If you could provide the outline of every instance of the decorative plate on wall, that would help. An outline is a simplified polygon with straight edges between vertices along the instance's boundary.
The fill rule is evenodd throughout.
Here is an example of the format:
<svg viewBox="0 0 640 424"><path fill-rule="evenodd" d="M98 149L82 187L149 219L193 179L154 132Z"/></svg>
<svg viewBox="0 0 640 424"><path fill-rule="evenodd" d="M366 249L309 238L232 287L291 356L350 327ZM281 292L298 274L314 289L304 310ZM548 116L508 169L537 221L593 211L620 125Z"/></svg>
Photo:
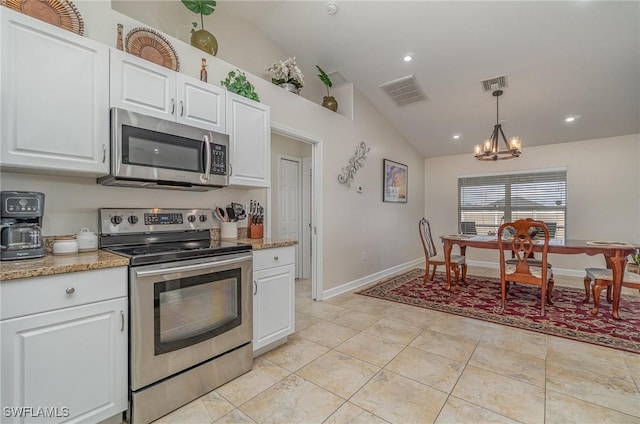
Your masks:
<svg viewBox="0 0 640 424"><path fill-rule="evenodd" d="M0 0L0 4L35 18L70 31L80 35L84 35L84 23L74 4L67 0Z"/></svg>
<svg viewBox="0 0 640 424"><path fill-rule="evenodd" d="M177 54L170 42L157 32L148 28L134 28L127 34L125 44L127 52L159 65L166 67L175 71L179 71L179 59Z"/></svg>

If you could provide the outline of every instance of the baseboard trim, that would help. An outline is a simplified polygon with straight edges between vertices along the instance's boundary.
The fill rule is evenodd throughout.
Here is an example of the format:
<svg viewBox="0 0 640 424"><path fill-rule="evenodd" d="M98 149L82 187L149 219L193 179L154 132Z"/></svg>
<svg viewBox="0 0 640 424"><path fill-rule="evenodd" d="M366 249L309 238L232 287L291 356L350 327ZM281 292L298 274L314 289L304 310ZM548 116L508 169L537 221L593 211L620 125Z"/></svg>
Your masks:
<svg viewBox="0 0 640 424"><path fill-rule="evenodd" d="M353 290L392 275L420 265L424 266L424 258L421 257L404 263L366 276L340 285L322 292L322 300L328 299ZM584 270L565 269L553 267L554 275L559 275L575 277L582 277L586 274ZM478 261L470 260L466 262L470 266L474 266L497 269L499 268L498 262Z"/></svg>
<svg viewBox="0 0 640 424"><path fill-rule="evenodd" d="M340 285L322 292L322 300L324 300L353 290L381 279L403 271L415 267L424 263L424 258L421 257L386 269L366 276Z"/></svg>

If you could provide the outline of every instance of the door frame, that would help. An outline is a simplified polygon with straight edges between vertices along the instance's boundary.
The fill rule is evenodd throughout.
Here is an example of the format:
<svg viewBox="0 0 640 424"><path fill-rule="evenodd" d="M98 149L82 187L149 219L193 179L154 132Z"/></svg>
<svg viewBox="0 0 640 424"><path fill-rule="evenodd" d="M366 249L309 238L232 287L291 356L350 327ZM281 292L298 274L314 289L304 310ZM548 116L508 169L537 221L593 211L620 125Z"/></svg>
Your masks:
<svg viewBox="0 0 640 424"><path fill-rule="evenodd" d="M312 148L312 168L314 171L312 175L312 199L311 218L312 226L311 249L313 253L311 259L312 295L312 299L318 301L322 300L323 292L323 271L322 267L323 259L323 192L322 188L323 176L323 139L319 137L287 126L277 122L271 121L271 132L296 140L311 144ZM267 189L266 212L270 217L271 207L271 187ZM267 221L265 231L266 237L271 237L271 225Z"/></svg>
<svg viewBox="0 0 640 424"><path fill-rule="evenodd" d="M292 156L283 154L278 154L277 159L277 186L279 203L282 204L281 179L282 161L285 160L296 163L298 170L297 188L298 196L297 208L298 222L298 240L296 259L296 265L295 278L302 278L303 262L303 255L306 247L303 238L303 230L302 213L303 207L302 166L302 158ZM275 235L279 238L279 234Z"/></svg>

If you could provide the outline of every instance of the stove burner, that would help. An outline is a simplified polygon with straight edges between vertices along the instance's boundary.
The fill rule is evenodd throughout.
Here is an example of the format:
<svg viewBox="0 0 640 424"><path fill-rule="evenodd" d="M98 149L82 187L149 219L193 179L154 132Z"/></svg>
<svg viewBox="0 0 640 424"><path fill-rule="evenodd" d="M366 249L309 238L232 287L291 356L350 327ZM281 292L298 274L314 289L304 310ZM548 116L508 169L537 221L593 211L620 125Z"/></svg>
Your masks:
<svg viewBox="0 0 640 424"><path fill-rule="evenodd" d="M166 262L175 260L192 259L251 250L251 244L222 241L200 240L201 241L174 242L112 247L105 248L113 253L129 257L131 265L142 265Z"/></svg>

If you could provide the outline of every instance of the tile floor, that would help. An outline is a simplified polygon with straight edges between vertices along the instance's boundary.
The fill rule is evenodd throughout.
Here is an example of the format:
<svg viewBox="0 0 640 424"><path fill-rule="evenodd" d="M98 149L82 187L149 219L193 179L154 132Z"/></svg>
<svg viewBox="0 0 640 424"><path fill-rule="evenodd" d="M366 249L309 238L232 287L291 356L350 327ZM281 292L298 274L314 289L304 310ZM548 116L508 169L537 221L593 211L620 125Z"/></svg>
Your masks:
<svg viewBox="0 0 640 424"><path fill-rule="evenodd" d="M287 343L255 359L253 370L158 420L156 424L185 423L203 424L216 423L476 423L640 423L640 355L610 349L348 293L322 302L310 301L310 281L298 281L296 285L296 332ZM558 276L555 284L582 287L582 279ZM469 274L495 276L496 270L470 267Z"/></svg>

